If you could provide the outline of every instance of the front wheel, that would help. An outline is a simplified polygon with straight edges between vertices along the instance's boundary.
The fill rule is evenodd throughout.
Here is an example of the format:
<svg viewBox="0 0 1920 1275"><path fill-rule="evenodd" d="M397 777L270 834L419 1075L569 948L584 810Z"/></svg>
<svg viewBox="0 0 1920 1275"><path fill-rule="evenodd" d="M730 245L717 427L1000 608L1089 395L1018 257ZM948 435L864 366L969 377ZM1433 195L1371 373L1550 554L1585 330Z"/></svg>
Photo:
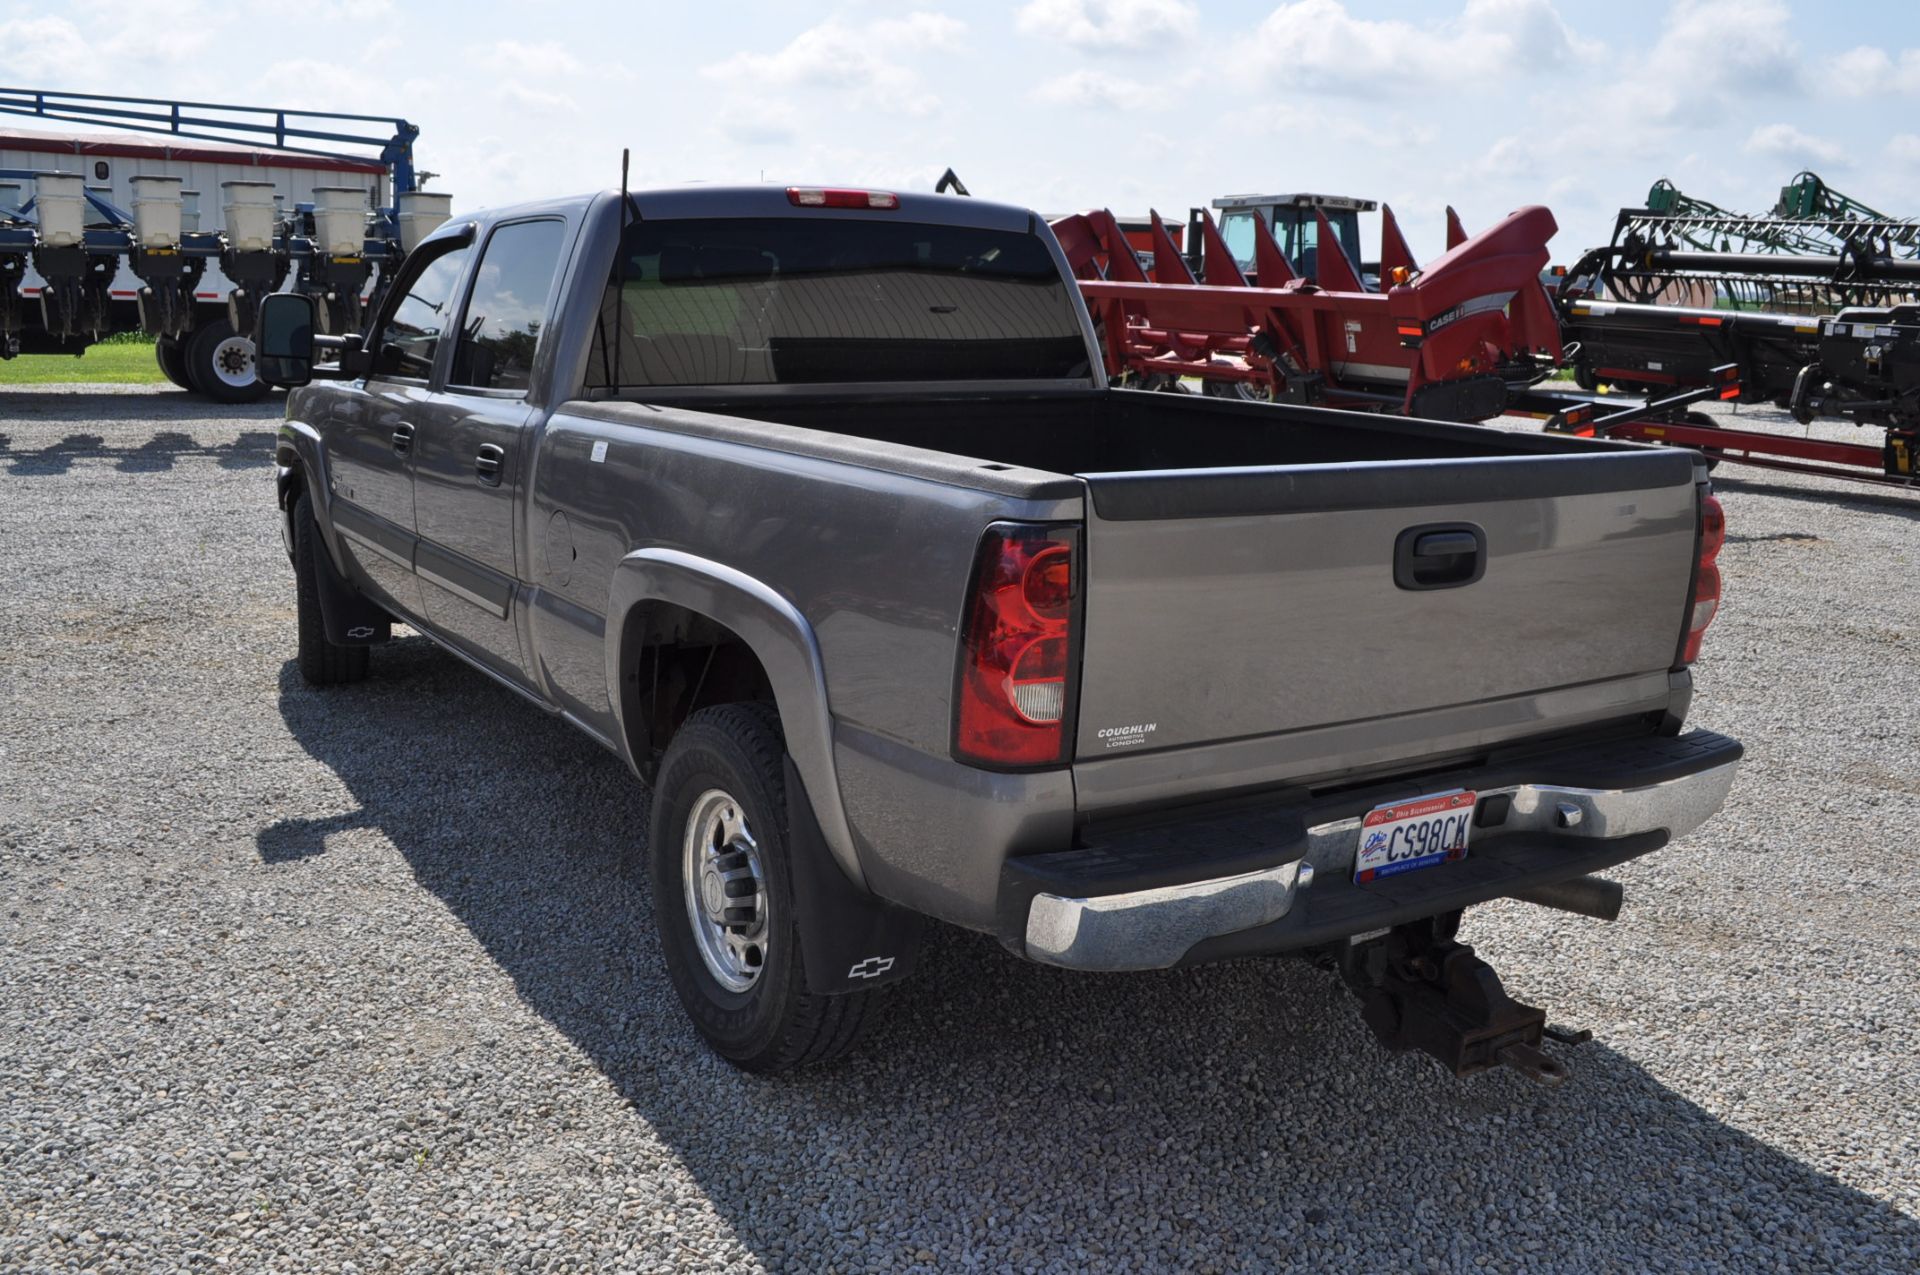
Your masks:
<svg viewBox="0 0 1920 1275"><path fill-rule="evenodd" d="M714 1051L745 1071L775 1072L839 1057L856 1044L884 992L857 992L828 996L807 992L789 859L783 739L776 711L764 704L732 704L702 710L688 719L673 737L656 780L647 852L656 922L671 981L693 1024Z"/></svg>

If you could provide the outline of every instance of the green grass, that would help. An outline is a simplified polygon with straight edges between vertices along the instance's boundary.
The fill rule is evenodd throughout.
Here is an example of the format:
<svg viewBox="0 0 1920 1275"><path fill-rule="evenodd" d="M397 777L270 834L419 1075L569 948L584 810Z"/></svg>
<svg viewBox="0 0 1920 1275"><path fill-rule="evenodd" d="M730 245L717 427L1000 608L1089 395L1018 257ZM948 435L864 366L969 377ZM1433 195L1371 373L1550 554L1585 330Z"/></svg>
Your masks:
<svg viewBox="0 0 1920 1275"><path fill-rule="evenodd" d="M128 384L167 384L166 378L157 365L152 339L140 334L119 334L89 348L77 358L70 355L24 355L8 360L0 360L0 386L72 382Z"/></svg>

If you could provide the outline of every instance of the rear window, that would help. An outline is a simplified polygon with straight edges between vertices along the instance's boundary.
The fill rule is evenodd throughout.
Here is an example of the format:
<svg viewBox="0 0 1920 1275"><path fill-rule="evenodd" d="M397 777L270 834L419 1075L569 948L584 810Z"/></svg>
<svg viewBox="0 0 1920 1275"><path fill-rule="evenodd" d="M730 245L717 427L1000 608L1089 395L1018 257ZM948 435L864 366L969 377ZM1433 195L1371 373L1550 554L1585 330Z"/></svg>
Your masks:
<svg viewBox="0 0 1920 1275"><path fill-rule="evenodd" d="M588 381L590 388L995 379L1057 379L1089 376L1087 350L1071 298L1043 241L1030 234L906 222L796 217L636 222L624 232L624 284L617 270L604 299Z"/></svg>

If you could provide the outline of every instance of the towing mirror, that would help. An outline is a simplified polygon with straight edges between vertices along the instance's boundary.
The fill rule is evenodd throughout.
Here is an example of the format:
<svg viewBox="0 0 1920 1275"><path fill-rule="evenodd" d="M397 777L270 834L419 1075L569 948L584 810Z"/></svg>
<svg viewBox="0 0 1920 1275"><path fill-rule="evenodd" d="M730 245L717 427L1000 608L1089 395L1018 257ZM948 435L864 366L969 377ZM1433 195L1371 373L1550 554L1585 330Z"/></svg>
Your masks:
<svg viewBox="0 0 1920 1275"><path fill-rule="evenodd" d="M258 348L256 352L256 376L266 384L287 388L308 384L312 380L315 306L311 297L296 293L274 293L262 300L258 322Z"/></svg>

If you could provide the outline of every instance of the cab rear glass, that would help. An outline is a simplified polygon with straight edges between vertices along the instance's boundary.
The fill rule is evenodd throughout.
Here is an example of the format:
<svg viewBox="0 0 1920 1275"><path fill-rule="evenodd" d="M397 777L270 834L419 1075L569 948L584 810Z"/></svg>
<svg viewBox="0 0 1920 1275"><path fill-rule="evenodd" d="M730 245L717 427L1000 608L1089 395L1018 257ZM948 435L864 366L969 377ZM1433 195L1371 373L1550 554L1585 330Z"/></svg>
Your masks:
<svg viewBox="0 0 1920 1275"><path fill-rule="evenodd" d="M604 296L587 377L588 388L619 391L633 387L1085 378L1090 375L1087 349L1072 297L1042 239L1030 234L957 226L826 217L641 221L626 227L621 256Z"/></svg>

